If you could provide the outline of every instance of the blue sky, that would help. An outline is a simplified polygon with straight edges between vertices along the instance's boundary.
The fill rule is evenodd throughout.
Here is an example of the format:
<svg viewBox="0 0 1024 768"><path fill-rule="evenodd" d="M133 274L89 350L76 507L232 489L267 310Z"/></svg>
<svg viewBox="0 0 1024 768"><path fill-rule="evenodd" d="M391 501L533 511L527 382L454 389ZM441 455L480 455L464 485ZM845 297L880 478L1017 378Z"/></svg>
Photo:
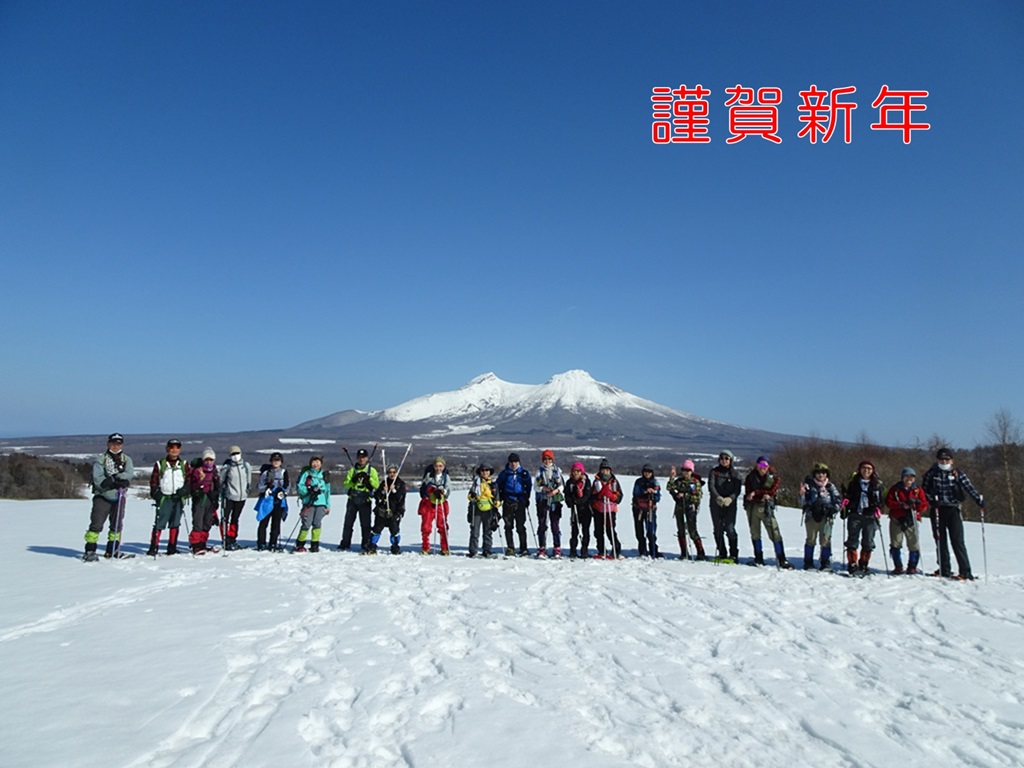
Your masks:
<svg viewBox="0 0 1024 768"><path fill-rule="evenodd" d="M461 385L486 370L514 382L538 383L570 367L675 408L742 425L795 433L906 444L938 433L959 446L984 441L984 424L1000 406L1024 419L1024 346L1018 338L1024 245L1024 151L1014 131L1024 122L1024 7L1019 2L705 3L543 2L509 3L64 2L0 0L0 250L5 276L0 433L10 436L67 433L225 431L283 427L345 408L374 409ZM699 83L710 89L709 145L655 145L651 140L651 88ZM857 86L851 143L798 140L800 89ZM780 87L779 145L754 136L730 146L725 87ZM869 130L879 117L871 104L881 86L930 92L921 118L932 125L905 145L899 132Z"/></svg>

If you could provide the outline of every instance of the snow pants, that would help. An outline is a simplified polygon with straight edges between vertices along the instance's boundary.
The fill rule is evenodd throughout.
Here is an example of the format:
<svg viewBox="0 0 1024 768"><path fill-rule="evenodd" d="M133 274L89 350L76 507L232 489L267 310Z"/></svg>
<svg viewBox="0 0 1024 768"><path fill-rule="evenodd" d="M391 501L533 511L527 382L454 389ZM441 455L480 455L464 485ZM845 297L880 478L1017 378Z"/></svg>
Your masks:
<svg viewBox="0 0 1024 768"><path fill-rule="evenodd" d="M493 541L493 523L498 511L494 508L482 511L472 504L471 529L468 550L470 556L474 556L479 552L478 543L482 537L482 554L486 557L492 555Z"/></svg>
<svg viewBox="0 0 1024 768"><path fill-rule="evenodd" d="M677 537L681 539L689 535L690 539L694 541L700 540L700 536L698 532L696 524L698 513L698 508L677 502L674 509L674 514L677 527Z"/></svg>
<svg viewBox="0 0 1024 768"><path fill-rule="evenodd" d="M814 547L817 543L823 548L827 547L831 549L831 541L834 519L834 515L824 515L821 520L815 520L811 514L806 513L804 522L806 535L805 542L805 546Z"/></svg>
<svg viewBox="0 0 1024 768"><path fill-rule="evenodd" d="M878 520L871 514L862 514L856 513L849 515L847 522L848 535L845 544L847 551L855 551L859 549L863 552L870 553L875 547L875 535L878 528Z"/></svg>
<svg viewBox="0 0 1024 768"><path fill-rule="evenodd" d="M189 543L194 551L205 550L217 508L216 500L205 493L192 497L192 529L189 534Z"/></svg>
<svg viewBox="0 0 1024 768"><path fill-rule="evenodd" d="M448 521L449 505L447 500L436 505L428 499L422 499L419 505L418 512L422 518L421 522L422 552L430 552L431 546L431 534L436 529L439 535L441 553L448 553L449 549L448 538Z"/></svg>
<svg viewBox="0 0 1024 768"><path fill-rule="evenodd" d="M657 529L656 506L645 510L633 504L632 510L634 529L638 545L638 556L646 556L657 557L658 553L657 546Z"/></svg>
<svg viewBox="0 0 1024 768"><path fill-rule="evenodd" d="M719 506L715 500L711 506L711 512L714 536L719 557L729 557L735 560L738 556L738 537L735 527L738 506L736 500L730 505L725 507ZM726 540L728 540L728 550L726 546Z"/></svg>
<svg viewBox="0 0 1024 768"><path fill-rule="evenodd" d="M313 542L319 542L323 518L329 513L329 509L325 505L304 506L300 513L300 529L296 541L297 545L303 544L308 538Z"/></svg>
<svg viewBox="0 0 1024 768"><path fill-rule="evenodd" d="M225 527L226 542L233 543L237 540L239 523L245 505L246 499L236 501L225 499L223 503L223 520Z"/></svg>
<svg viewBox="0 0 1024 768"><path fill-rule="evenodd" d="M506 543L507 549L514 550L513 533L513 526L518 535L520 552L527 552L526 525L526 514L527 506L523 501L505 500L503 507L503 515Z"/></svg>
<svg viewBox="0 0 1024 768"><path fill-rule="evenodd" d="M259 522L257 533L257 547L260 551L268 547L267 537L268 525L269 527L269 549L276 549L278 546L278 542L283 514L283 510L280 504L280 500L275 497L272 512Z"/></svg>
<svg viewBox="0 0 1024 768"><path fill-rule="evenodd" d="M360 545L361 551L366 552L370 550L371 531L371 499L368 494L357 492L349 494L346 506L346 512L343 525L343 531L339 549L344 550L350 549L355 523L357 516L360 524L361 540Z"/></svg>
<svg viewBox="0 0 1024 768"><path fill-rule="evenodd" d="M101 496L93 496L89 527L85 535L86 546L85 551L95 551L97 547L97 542L105 524L108 526L108 550L112 542L120 541L122 521L117 521L117 499L109 500Z"/></svg>
<svg viewBox="0 0 1024 768"><path fill-rule="evenodd" d="M590 507L585 505L579 508L570 508L571 530L570 542L571 552L576 554L579 543L579 555L584 558L589 557L590 529L592 521L592 513Z"/></svg>
<svg viewBox="0 0 1024 768"><path fill-rule="evenodd" d="M552 547L561 548L561 539L560 524L562 509L561 502L551 502L546 499L538 499L537 504L538 527L537 531L538 537L538 545L541 550L546 549L546 535L549 517L552 536Z"/></svg>
<svg viewBox="0 0 1024 768"><path fill-rule="evenodd" d="M179 528L184 509L184 503L182 499L171 496L163 496L156 510L153 529L162 531L166 528Z"/></svg>
<svg viewBox="0 0 1024 768"><path fill-rule="evenodd" d="M617 536L616 523L617 511L610 511L603 512L595 511L593 515L595 544L599 557L611 556L618 557L621 553L621 544ZM606 545L606 533L607 535L607 548Z"/></svg>
<svg viewBox="0 0 1024 768"><path fill-rule="evenodd" d="M956 506L939 506L936 511L938 518L939 539L937 543L940 563L940 574L944 576L952 576L948 546L951 546L958 565L960 577L973 577L964 538L963 522L960 508Z"/></svg>
<svg viewBox="0 0 1024 768"><path fill-rule="evenodd" d="M761 529L763 524L766 533L770 541L774 543L782 540L777 520L774 514L769 511L767 502L750 502L746 508L747 517L752 541L761 540L762 536Z"/></svg>
<svg viewBox="0 0 1024 768"><path fill-rule="evenodd" d="M898 519L890 518L889 526L890 530L890 545L892 549L898 550L902 548L905 537L908 551L913 552L920 552L918 529L913 518L912 513Z"/></svg>

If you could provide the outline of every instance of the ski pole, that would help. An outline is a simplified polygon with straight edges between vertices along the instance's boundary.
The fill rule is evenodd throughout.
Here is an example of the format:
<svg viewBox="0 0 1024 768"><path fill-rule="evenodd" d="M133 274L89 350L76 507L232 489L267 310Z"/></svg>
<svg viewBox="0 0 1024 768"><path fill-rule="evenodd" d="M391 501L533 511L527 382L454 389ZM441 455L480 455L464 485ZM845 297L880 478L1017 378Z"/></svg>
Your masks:
<svg viewBox="0 0 1024 768"><path fill-rule="evenodd" d="M187 514L185 514L183 509L182 520L186 529L186 535L189 542L189 549L193 560L195 556L195 551L191 541L191 535L189 523Z"/></svg>

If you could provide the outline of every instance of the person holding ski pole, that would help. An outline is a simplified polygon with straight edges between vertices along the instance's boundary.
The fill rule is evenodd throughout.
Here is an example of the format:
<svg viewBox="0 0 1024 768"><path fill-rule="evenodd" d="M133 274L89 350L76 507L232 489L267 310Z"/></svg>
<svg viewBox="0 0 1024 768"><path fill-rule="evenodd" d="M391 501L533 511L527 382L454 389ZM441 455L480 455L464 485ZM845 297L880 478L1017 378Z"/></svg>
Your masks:
<svg viewBox="0 0 1024 768"><path fill-rule="evenodd" d="M224 547L228 552L239 549L237 542L239 522L247 499L251 490L252 469L249 463L243 459L241 448L232 445L229 449L229 456L220 469L220 485L222 497L222 520L224 527Z"/></svg>
<svg viewBox="0 0 1024 768"><path fill-rule="evenodd" d="M885 498L885 504L889 511L890 547L893 564L892 574L897 575L905 573L912 575L917 574L920 557L918 526L922 514L929 506L924 490L916 484L916 471L910 467L906 467L901 470L901 480L890 487ZM907 568L904 572L901 553L904 536L906 538L908 553Z"/></svg>
<svg viewBox="0 0 1024 768"><path fill-rule="evenodd" d="M847 518L848 534L845 544L847 552L847 569L850 574L862 576L869 574L869 563L875 544L875 538L884 502L885 489L871 461L865 459L860 464L847 486L844 505L841 514ZM860 555L858 560L858 543L860 547Z"/></svg>
<svg viewBox="0 0 1024 768"><path fill-rule="evenodd" d="M390 552L395 555L400 554L400 524L406 510L407 485L399 476L399 467L391 463L386 469L385 479L375 491L375 515L371 538L371 551L375 553L381 535L385 527L390 531Z"/></svg>
<svg viewBox="0 0 1024 768"><path fill-rule="evenodd" d="M150 546L146 554L152 557L157 557L162 532L165 527L169 530L168 542L166 551L167 555L177 554L177 543L181 521L184 510L184 503L189 494L187 485L189 469L180 455L182 447L181 441L177 439L169 439L165 445L166 456L154 464L150 479L150 495L156 508L154 524L151 534Z"/></svg>
<svg viewBox="0 0 1024 768"><path fill-rule="evenodd" d="M351 547L354 525L358 516L361 534L360 551L364 554L369 553L372 528L371 522L372 496L381 483L376 469L370 463L370 454L364 449L358 449L356 461L347 472L344 483L348 496L341 540L337 551L348 551Z"/></svg>
<svg viewBox="0 0 1024 768"><path fill-rule="evenodd" d="M675 502L674 512L677 529L677 535L680 547L681 559L688 559L687 533L694 544L697 561L705 561L706 557L701 538L696 526L696 522L703 491L704 481L696 472L693 460L687 459L682 463L678 476L673 465L670 474L670 478L667 484L667 490Z"/></svg>
<svg viewBox="0 0 1024 768"><path fill-rule="evenodd" d="M450 486L449 478L444 459L438 456L432 467L427 467L420 488L421 501L417 510L421 517L422 554L429 555L431 551L430 538L435 526L440 538L440 554L446 556L450 554L448 540L448 521Z"/></svg>
<svg viewBox="0 0 1024 768"><path fill-rule="evenodd" d="M804 570L812 570L815 545L820 542L820 560L819 571L831 570L831 539L835 515L842 507L843 500L841 491L831 482L829 466L822 462L815 462L812 468L812 473L804 479L799 491L799 502L802 506L806 534L803 566Z"/></svg>
<svg viewBox="0 0 1024 768"><path fill-rule="evenodd" d="M218 503L220 495L219 475L215 464L216 456L212 448L206 447L198 461L194 460L189 470L188 484L192 505L192 529L189 535L189 543L194 555L202 555L214 549L208 545L209 532L214 525L219 525L218 510Z"/></svg>
<svg viewBox="0 0 1024 768"><path fill-rule="evenodd" d="M526 529L526 516L532 489L532 479L529 472L522 467L519 454L514 452L509 455L506 466L499 474L496 482L504 523L506 543L505 556L516 555L513 538L513 526L518 535L519 545L518 556L528 556Z"/></svg>
<svg viewBox="0 0 1024 768"><path fill-rule="evenodd" d="M620 484L612 471L608 459L601 459L599 470L592 481L591 506L594 513L595 535L599 558L614 560L621 558L621 544L617 536L616 525L618 506L622 501L624 495Z"/></svg>
<svg viewBox="0 0 1024 768"><path fill-rule="evenodd" d="M471 488L468 494L471 529L468 550L468 557L475 557L479 551L478 544L482 533L482 557L487 558L493 557L493 533L497 526L493 524L497 520L499 500L493 476L493 466L485 463L478 466Z"/></svg>
<svg viewBox="0 0 1024 768"><path fill-rule="evenodd" d="M273 452L270 458L270 463L262 465L256 491L264 498L260 502L265 506L265 511L258 512L257 551L267 550L273 552L281 551L278 545L281 524L287 513L287 494L290 488L290 481L288 470L284 467L283 456L280 452ZM269 545L267 538L268 525L269 527Z"/></svg>
<svg viewBox="0 0 1024 768"><path fill-rule="evenodd" d="M561 557L561 542L560 523L563 498L564 482L560 469L555 465L554 453L550 450L543 450L541 462L534 484L537 506L538 530L538 557L542 558L546 557L546 535L549 518L552 533L553 557Z"/></svg>
<svg viewBox="0 0 1024 768"><path fill-rule="evenodd" d="M974 580L965 543L961 505L968 494L980 508L982 522L985 514L983 497L972 484L966 473L955 467L952 452L947 448L941 448L936 455L936 461L926 473L923 482L923 489L932 508L932 524L936 534L936 539L939 556L939 569L936 574L950 579L952 575L948 546L951 545L958 564L958 580Z"/></svg>
<svg viewBox="0 0 1024 768"><path fill-rule="evenodd" d="M711 513L718 560L725 561L738 562L738 537L735 526L739 498L742 492L742 479L734 466L735 456L730 450L723 450L718 457L718 465L711 470L708 481ZM725 547L728 540L728 551Z"/></svg>
<svg viewBox="0 0 1024 768"><path fill-rule="evenodd" d="M591 482L583 464L576 461L572 466L569 478L565 486L564 496L565 502L570 511L571 522L570 557L574 558L579 557L583 559L589 558L590 529L592 517L592 513L590 505L591 489ZM579 543L580 549L576 550Z"/></svg>
<svg viewBox="0 0 1024 768"><path fill-rule="evenodd" d="M315 553L319 552L322 522L330 512L330 497L331 493L329 473L323 470L323 455L315 455L310 458L309 465L301 471L297 485L297 491L301 505L300 516L301 527L293 551L299 553L307 551L306 546L307 536L310 541L309 552Z"/></svg>
<svg viewBox="0 0 1024 768"><path fill-rule="evenodd" d="M106 522L108 528L108 536L104 557L112 558L120 542L123 519L125 493L134 474L134 465L130 457L123 451L124 437L119 433L112 433L107 440L107 449L94 460L92 471L92 488L93 494L90 521L85 537L84 562L97 562L97 542Z"/></svg>
<svg viewBox="0 0 1024 768"><path fill-rule="evenodd" d="M641 476L635 480L632 493L632 511L635 532L638 544L638 556L656 558L660 556L657 546L656 530L657 526L656 515L657 505L661 497L661 488L654 476L654 470L651 464L644 464L641 471Z"/></svg>
<svg viewBox="0 0 1024 768"><path fill-rule="evenodd" d="M748 564L759 566L764 564L761 531L762 524L774 548L777 565L779 569L792 569L793 565L786 558L782 537L775 513L775 498L779 485L779 475L766 456L759 456L754 467L746 476L745 485L744 507L747 513L750 532L755 557L753 562Z"/></svg>

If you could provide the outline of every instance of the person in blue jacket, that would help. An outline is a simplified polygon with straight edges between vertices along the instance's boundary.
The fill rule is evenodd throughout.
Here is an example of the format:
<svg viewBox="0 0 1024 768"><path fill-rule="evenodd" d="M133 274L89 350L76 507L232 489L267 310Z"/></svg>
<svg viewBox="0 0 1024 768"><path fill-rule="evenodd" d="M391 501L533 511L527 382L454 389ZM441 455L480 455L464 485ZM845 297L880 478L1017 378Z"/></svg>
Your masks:
<svg viewBox="0 0 1024 768"><path fill-rule="evenodd" d="M503 512L506 542L506 556L516 555L513 537L513 526L518 534L519 544L518 556L525 556L529 554L526 536L526 517L532 490L532 479L530 473L521 466L519 453L511 453L504 469L499 473L496 484Z"/></svg>

